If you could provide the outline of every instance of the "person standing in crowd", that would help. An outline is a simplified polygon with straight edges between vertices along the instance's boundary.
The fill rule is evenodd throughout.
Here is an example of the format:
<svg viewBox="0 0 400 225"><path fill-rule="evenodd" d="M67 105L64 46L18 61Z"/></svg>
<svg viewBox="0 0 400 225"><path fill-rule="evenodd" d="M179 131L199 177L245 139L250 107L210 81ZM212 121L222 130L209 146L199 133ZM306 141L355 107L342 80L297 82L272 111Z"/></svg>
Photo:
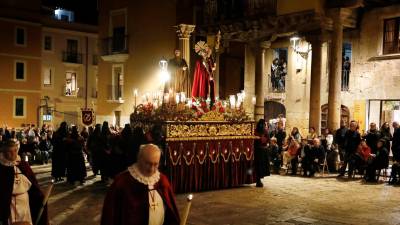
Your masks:
<svg viewBox="0 0 400 225"><path fill-rule="evenodd" d="M366 134L365 134L363 138L365 138L366 142L366 144L370 147L373 154L376 154L377 148L377 143L380 138L381 138L381 134L379 130L378 131L375 123L370 123L370 127Z"/></svg>
<svg viewBox="0 0 400 225"><path fill-rule="evenodd" d="M385 140L385 147L389 152L390 148L390 142L392 139L392 135L390 130L390 126L388 122L384 122L380 129L381 139Z"/></svg>
<svg viewBox="0 0 400 225"><path fill-rule="evenodd" d="M344 162L340 170L340 172L339 177L344 176L348 164L349 167L348 170L348 175L349 179L353 174L354 164L354 157L361 140L361 138L360 134L357 130L358 126L357 122L353 120L353 121L350 122L350 128L346 133L344 139L344 149L345 151Z"/></svg>
<svg viewBox="0 0 400 225"><path fill-rule="evenodd" d="M111 147L112 147L110 142L111 138L111 133L108 122L104 120L101 130L100 142L99 157L99 167L101 175L101 179L103 182L107 181L110 176L110 169L111 165L109 165L108 161L106 160L110 158L111 151Z"/></svg>
<svg viewBox="0 0 400 225"><path fill-rule="evenodd" d="M269 161L267 151L267 146L269 141L268 132L266 128L265 121L264 119L260 119L257 124L256 126L255 135L259 137L259 139L256 139L254 145L254 151L255 149L254 156L254 161L256 176L256 187L263 187L263 184L261 180L263 178L270 175L269 166Z"/></svg>
<svg viewBox="0 0 400 225"><path fill-rule="evenodd" d="M320 139L316 138L315 138L311 141L314 141L310 149L310 147L305 149L304 153L304 157L302 160L302 165L304 173L304 176L312 177L316 174L314 173L319 170L319 166L324 160L325 156L325 152L324 147L320 144Z"/></svg>
<svg viewBox="0 0 400 225"><path fill-rule="evenodd" d="M334 142L337 146L340 157L341 162L342 161L346 160L344 159L345 153L345 136L348 130L344 121L341 121L340 129L336 130L334 137Z"/></svg>
<svg viewBox="0 0 400 225"><path fill-rule="evenodd" d="M135 146L134 142L135 140L133 134L132 128L131 128L130 124L125 124L125 126L121 132L118 142L119 149L121 150L121 156L120 154L121 160L120 158L122 167L120 167L119 172L121 172L125 170L128 166L133 164L133 161L132 164L129 160L131 150L132 151L134 151Z"/></svg>
<svg viewBox="0 0 400 225"><path fill-rule="evenodd" d="M377 144L377 150L376 154L372 154L372 159L368 165L367 168L365 179L368 182L377 182L376 175L376 171L379 170L386 168L389 166L389 152L387 148L386 147L386 142L388 142L384 139L380 139Z"/></svg>
<svg viewBox="0 0 400 225"><path fill-rule="evenodd" d="M400 127L398 122L393 122L392 125L394 130L393 134L392 143L392 148L393 160L399 162L400 162Z"/></svg>
<svg viewBox="0 0 400 225"><path fill-rule="evenodd" d="M125 124L125 126L121 132L117 135L114 135L112 147L111 159L111 164L113 165L111 168L111 177L113 177L123 171L127 169L126 160L126 152L133 148L132 139L132 130L130 126L130 124Z"/></svg>
<svg viewBox="0 0 400 225"><path fill-rule="evenodd" d="M102 153L101 132L101 126L100 124L96 124L93 132L89 137L87 142L87 146L90 160L89 161L91 164L92 169L94 176L97 176L100 170L100 168L101 160L104 154Z"/></svg>
<svg viewBox="0 0 400 225"><path fill-rule="evenodd" d="M47 206L42 206L44 196L35 177L35 175L28 163L21 160L18 155L18 147L16 142L8 139L0 148L0 224L33 224L37 219L39 215L39 211L43 207L43 212L40 217L38 225L48 225Z"/></svg>
<svg viewBox="0 0 400 225"><path fill-rule="evenodd" d="M86 177L87 176L83 153L84 140L79 134L77 126L73 126L71 132L70 136L66 139L67 159L67 180L70 184L74 184L78 180L82 186Z"/></svg>
<svg viewBox="0 0 400 225"><path fill-rule="evenodd" d="M132 165L125 171L116 176L113 183L109 189L104 201L101 219L101 225L140 225L149 224L160 225L164 224L173 225L180 225L180 219L172 188L166 176L158 171L161 154L161 150L155 145L149 144L140 146L138 157L138 162Z"/></svg>
<svg viewBox="0 0 400 225"><path fill-rule="evenodd" d="M66 122L62 122L59 128L54 135L53 140L53 144L52 167L52 175L55 179L56 183L58 181L62 181L65 176L66 172L66 148L65 141L68 135L68 126Z"/></svg>
<svg viewBox="0 0 400 225"><path fill-rule="evenodd" d="M128 166L133 164L136 163L137 159L137 155L139 151L140 146L147 143L143 128L141 127L135 127L133 130L133 139L132 137L133 143L133 148L128 150L126 153L127 157L126 159L127 159L126 165Z"/></svg>

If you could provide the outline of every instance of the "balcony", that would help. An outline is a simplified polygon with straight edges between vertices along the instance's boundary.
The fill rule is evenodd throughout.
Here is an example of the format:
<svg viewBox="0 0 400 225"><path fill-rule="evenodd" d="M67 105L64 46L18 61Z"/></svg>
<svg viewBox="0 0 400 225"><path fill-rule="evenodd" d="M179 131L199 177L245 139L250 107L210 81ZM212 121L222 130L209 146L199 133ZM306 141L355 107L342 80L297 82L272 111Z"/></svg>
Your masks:
<svg viewBox="0 0 400 225"><path fill-rule="evenodd" d="M62 87L61 94L62 96L69 97L73 97L75 98L82 97L81 95L83 92L82 93L81 88L76 88L71 90L71 88L69 86L65 85Z"/></svg>
<svg viewBox="0 0 400 225"><path fill-rule="evenodd" d="M203 15L203 18L199 18L203 23L203 25L219 24L220 23L231 22L245 19L249 19L251 17L260 17L264 15L275 15L277 6L277 0L250 1L233 0L231 1L210 1L203 3L200 7L203 11L201 15Z"/></svg>
<svg viewBox="0 0 400 225"><path fill-rule="evenodd" d="M129 55L129 40L128 35L124 35L126 36L116 36L103 39L102 44L102 56L101 56L104 61L111 62L120 62L118 63L124 62L128 59Z"/></svg>
<svg viewBox="0 0 400 225"><path fill-rule="evenodd" d="M124 103L123 96L123 85L108 85L108 98L107 102L114 103Z"/></svg>
<svg viewBox="0 0 400 225"><path fill-rule="evenodd" d="M62 59L63 63L70 64L68 65L72 64L81 65L82 63L82 54L80 53L75 52L71 52L63 51L62 54Z"/></svg>

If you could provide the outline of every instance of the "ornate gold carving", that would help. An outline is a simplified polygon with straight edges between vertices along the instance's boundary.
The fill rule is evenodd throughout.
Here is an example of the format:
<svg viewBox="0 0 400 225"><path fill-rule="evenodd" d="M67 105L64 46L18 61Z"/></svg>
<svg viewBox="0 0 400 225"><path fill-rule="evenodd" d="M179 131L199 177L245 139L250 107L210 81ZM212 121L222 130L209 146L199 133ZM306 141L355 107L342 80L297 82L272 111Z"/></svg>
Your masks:
<svg viewBox="0 0 400 225"><path fill-rule="evenodd" d="M216 111L209 111L199 118L199 121L224 121L224 116L223 114Z"/></svg>
<svg viewBox="0 0 400 225"><path fill-rule="evenodd" d="M252 137L253 135L254 126L252 122L244 123L233 123L235 124L227 123L213 123L189 123L175 124L171 123L167 124L167 140L180 139L191 139L208 137L211 138L241 137L245 136L248 137Z"/></svg>

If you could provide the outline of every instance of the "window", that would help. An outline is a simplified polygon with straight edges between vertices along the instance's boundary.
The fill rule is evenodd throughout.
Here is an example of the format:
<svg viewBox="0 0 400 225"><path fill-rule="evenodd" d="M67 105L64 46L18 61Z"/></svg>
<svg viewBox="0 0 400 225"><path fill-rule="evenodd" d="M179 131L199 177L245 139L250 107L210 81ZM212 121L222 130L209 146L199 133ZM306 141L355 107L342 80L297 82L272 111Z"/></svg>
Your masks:
<svg viewBox="0 0 400 225"><path fill-rule="evenodd" d="M384 28L383 49L383 54L387 54L400 53L400 34L399 36L400 30L400 17L396 17L398 18L395 18L384 20Z"/></svg>
<svg viewBox="0 0 400 225"><path fill-rule="evenodd" d="M26 45L26 32L25 28L22 28L18 27L17 26L15 34L16 32L15 42L17 45L24 46Z"/></svg>
<svg viewBox="0 0 400 225"><path fill-rule="evenodd" d="M15 64L15 80L20 81L25 81L26 79L26 69L25 62L21 61L16 61Z"/></svg>
<svg viewBox="0 0 400 225"><path fill-rule="evenodd" d="M52 84L52 76L53 70L50 68L45 68L44 71L43 83L46 87L47 86Z"/></svg>
<svg viewBox="0 0 400 225"><path fill-rule="evenodd" d="M50 36L46 36L48 35L44 36L44 50L49 51L53 50L52 49L52 37Z"/></svg>
<svg viewBox="0 0 400 225"><path fill-rule="evenodd" d="M349 81L351 70L351 64L352 52L352 48L351 43L343 43L342 53L343 57L342 62L342 69L341 86L341 90L344 91L349 91Z"/></svg>
<svg viewBox="0 0 400 225"><path fill-rule="evenodd" d="M77 92L77 84L76 73L74 72L66 72L66 78L65 91L65 95L68 96L76 96Z"/></svg>
<svg viewBox="0 0 400 225"><path fill-rule="evenodd" d="M25 117L26 113L26 104L25 97L14 97L14 117Z"/></svg>

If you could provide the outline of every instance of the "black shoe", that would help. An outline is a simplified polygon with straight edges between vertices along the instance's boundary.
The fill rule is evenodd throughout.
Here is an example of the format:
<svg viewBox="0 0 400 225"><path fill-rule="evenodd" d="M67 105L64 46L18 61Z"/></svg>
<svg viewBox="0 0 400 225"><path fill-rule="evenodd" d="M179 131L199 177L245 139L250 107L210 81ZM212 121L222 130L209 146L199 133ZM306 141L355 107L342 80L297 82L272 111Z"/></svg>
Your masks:
<svg viewBox="0 0 400 225"><path fill-rule="evenodd" d="M341 178L339 177L344 177L344 174L340 174L336 177Z"/></svg>
<svg viewBox="0 0 400 225"><path fill-rule="evenodd" d="M256 187L263 187L263 183L261 182L257 182L256 185Z"/></svg>

